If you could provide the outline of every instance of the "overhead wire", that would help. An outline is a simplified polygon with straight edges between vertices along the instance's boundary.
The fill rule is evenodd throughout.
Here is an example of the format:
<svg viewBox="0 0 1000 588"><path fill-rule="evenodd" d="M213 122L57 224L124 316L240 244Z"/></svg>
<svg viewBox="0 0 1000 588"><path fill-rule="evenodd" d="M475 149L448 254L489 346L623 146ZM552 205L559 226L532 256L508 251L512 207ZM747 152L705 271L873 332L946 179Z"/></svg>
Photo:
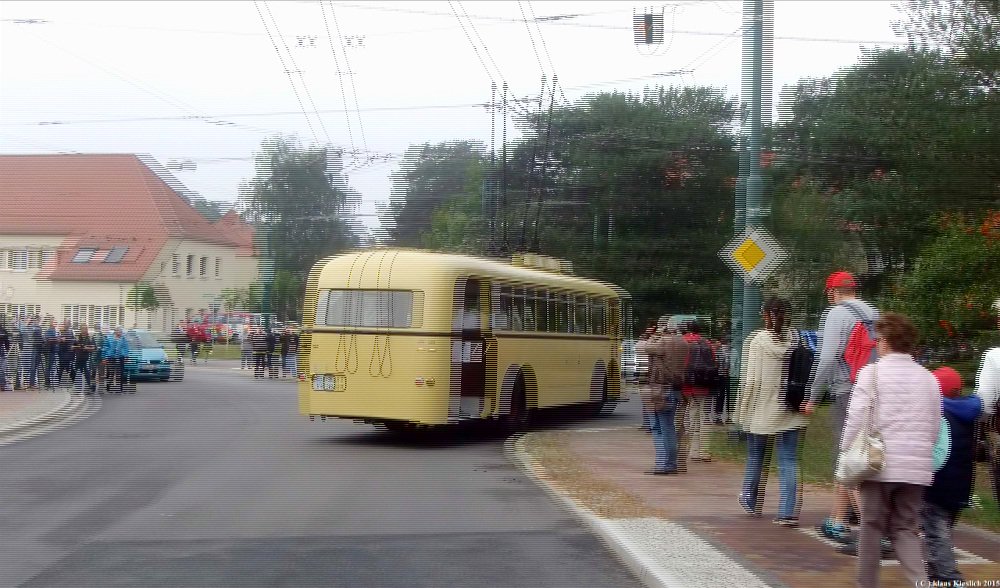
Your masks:
<svg viewBox="0 0 1000 588"><path fill-rule="evenodd" d="M112 67L92 60L80 54L74 52L30 30L27 32L38 40L48 44L53 47L102 71L114 78L119 80L183 112L200 113L196 115L189 115L184 118L197 118L211 124L233 126L257 132L268 132L267 130L247 125L241 125L222 120L217 117L204 115L199 109L148 84L123 72L116 70Z"/></svg>
<svg viewBox="0 0 1000 588"><path fill-rule="evenodd" d="M300 109L293 111L274 111L251 113L229 113L215 116L203 115L128 117L93 119L41 121L22 123L4 123L4 126L32 126L111 123L153 121L195 120L200 121L221 118L230 118L272 116L292 116L304 114ZM359 110L366 112L402 111L471 108L490 108L490 103L472 103L437 105L370 107ZM313 113L336 113L351 112L353 109L318 109Z"/></svg>
<svg viewBox="0 0 1000 588"><path fill-rule="evenodd" d="M257 11L269 39L277 55L282 68L287 75L295 97L299 104L301 111L305 118L310 133L313 137L313 140L318 142L317 137L307 110L300 96L291 74L291 70L287 66L275 39L271 32L263 13L261 11L257 1L254 0L254 6ZM276 28L275 34L278 33Z"/></svg>
<svg viewBox="0 0 1000 588"><path fill-rule="evenodd" d="M340 39L340 44L348 74L355 106L355 111L357 115L359 131L360 131L363 150L368 151L363 122L360 113L360 104L357 97L356 85L354 81L353 73L350 69L351 67L346 49L343 43L343 38L340 33L339 22L333 7L333 3L330 1L330 11L334 24L338 39Z"/></svg>
<svg viewBox="0 0 1000 588"><path fill-rule="evenodd" d="M330 49L334 59L336 71L340 73L339 78L339 82L343 104L349 139L352 152L356 149L354 141L351 119L348 109L347 96L343 81L344 75L353 75L348 66L347 69L341 69L340 62L333 44L333 38L329 28L324 4L321 2L319 5L323 19L324 24L330 44ZM346 64L346 51L345 53L345 66Z"/></svg>
<svg viewBox="0 0 1000 588"><path fill-rule="evenodd" d="M270 10L269 6L266 1L264 3L278 37L284 46L295 73L297 74L301 85L306 96L314 113L317 109L305 80L304 73L296 64L293 54L285 42L285 38L280 33L277 22ZM321 117L317 115L316 118L319 125L328 144L332 142Z"/></svg>

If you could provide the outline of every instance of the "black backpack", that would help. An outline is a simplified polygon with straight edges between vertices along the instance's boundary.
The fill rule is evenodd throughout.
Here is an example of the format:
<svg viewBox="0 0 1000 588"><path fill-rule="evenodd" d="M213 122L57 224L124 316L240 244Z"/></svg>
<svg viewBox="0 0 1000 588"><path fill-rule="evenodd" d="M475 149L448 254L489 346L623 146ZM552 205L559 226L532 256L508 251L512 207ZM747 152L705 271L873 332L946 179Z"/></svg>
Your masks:
<svg viewBox="0 0 1000 588"><path fill-rule="evenodd" d="M720 363L713 344L709 342L696 342L697 347L693 369L693 380L694 384L706 387L720 387L721 383Z"/></svg>
<svg viewBox="0 0 1000 588"><path fill-rule="evenodd" d="M809 346L800 331L798 344L793 349L789 359L789 366L784 398L786 409L795 412L801 412L801 406L804 402L810 379L812 368L816 358L816 351Z"/></svg>

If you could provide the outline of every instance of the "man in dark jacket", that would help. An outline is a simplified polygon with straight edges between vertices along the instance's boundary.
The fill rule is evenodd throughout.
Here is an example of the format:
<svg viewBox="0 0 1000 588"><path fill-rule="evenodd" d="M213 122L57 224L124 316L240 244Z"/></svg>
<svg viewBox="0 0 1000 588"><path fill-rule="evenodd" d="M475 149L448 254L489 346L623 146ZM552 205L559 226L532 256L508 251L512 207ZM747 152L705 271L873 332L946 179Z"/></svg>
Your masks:
<svg viewBox="0 0 1000 588"><path fill-rule="evenodd" d="M75 356L75 350L78 345L77 336L72 327L71 320L64 320L63 327L56 333L56 353L58 361L58 368L55 377L55 383L57 387L60 387L63 381L63 373L68 374L70 386L75 378L76 369Z"/></svg>
<svg viewBox="0 0 1000 588"><path fill-rule="evenodd" d="M0 314L0 391L4 391L7 389L6 376L8 355L11 349L11 338L6 323L6 317Z"/></svg>
<svg viewBox="0 0 1000 588"><path fill-rule="evenodd" d="M942 390L944 407L943 416L948 425L950 442L950 453L943 465L934 475L933 484L925 489L922 517L929 580L933 582L963 582L964 578L957 568L952 539L952 531L962 508L968 508L973 486L975 445L974 430L976 421L983 410L982 400L976 396L962 397L962 379L959 373L950 367L942 367L934 371Z"/></svg>

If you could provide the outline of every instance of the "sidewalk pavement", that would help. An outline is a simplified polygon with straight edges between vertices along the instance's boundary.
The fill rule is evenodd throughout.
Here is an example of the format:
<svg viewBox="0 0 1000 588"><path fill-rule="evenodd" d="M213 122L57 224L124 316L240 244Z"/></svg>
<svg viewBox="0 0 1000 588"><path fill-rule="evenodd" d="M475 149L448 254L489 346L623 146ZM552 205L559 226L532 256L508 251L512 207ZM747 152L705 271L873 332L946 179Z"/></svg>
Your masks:
<svg viewBox="0 0 1000 588"><path fill-rule="evenodd" d="M691 588L729 586L744 588L764 586L813 588L854 587L856 558L835 552L836 543L822 538L814 528L826 518L833 503L833 489L815 484L806 484L799 528L780 527L770 521L776 516L780 494L778 475L768 479L763 518L749 517L736 502L743 478L743 463L718 459L708 462L689 462L687 473L676 475L647 475L643 472L654 468L655 436L633 428L532 432L510 441L507 448L524 470L597 533L646 585ZM969 586L1000 585L1000 535L960 524L955 533L958 562ZM883 560L880 585L912 588L903 576L897 560Z"/></svg>
<svg viewBox="0 0 1000 588"><path fill-rule="evenodd" d="M72 392L64 387L51 390L40 389L34 390L26 390L0 391L0 446L43 434L46 432L60 428L87 417L100 408L100 398Z"/></svg>

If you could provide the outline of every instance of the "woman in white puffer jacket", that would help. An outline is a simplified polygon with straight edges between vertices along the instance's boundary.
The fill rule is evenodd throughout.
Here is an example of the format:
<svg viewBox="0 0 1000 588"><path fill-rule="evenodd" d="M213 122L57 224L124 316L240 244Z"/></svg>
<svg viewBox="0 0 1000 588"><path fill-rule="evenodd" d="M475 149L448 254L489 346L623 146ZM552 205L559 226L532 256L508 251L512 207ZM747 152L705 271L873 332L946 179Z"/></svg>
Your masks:
<svg viewBox="0 0 1000 588"><path fill-rule="evenodd" d="M897 313L885 313L876 324L880 360L861 369L851 394L846 422L841 440L841 450L847 449L863 426L873 399L877 398L875 423L885 442L885 463L882 471L875 477L860 484L861 508L861 525L858 547L858 587L877 587L881 554L880 539L886 535L891 538L904 574L914 586L927 581L922 556L922 542L918 536L920 513L925 487L931 484L933 477L933 450L939 436L942 416L941 395L938 384L932 373L916 363L909 354L915 346L918 336L917 328L908 317Z"/></svg>

